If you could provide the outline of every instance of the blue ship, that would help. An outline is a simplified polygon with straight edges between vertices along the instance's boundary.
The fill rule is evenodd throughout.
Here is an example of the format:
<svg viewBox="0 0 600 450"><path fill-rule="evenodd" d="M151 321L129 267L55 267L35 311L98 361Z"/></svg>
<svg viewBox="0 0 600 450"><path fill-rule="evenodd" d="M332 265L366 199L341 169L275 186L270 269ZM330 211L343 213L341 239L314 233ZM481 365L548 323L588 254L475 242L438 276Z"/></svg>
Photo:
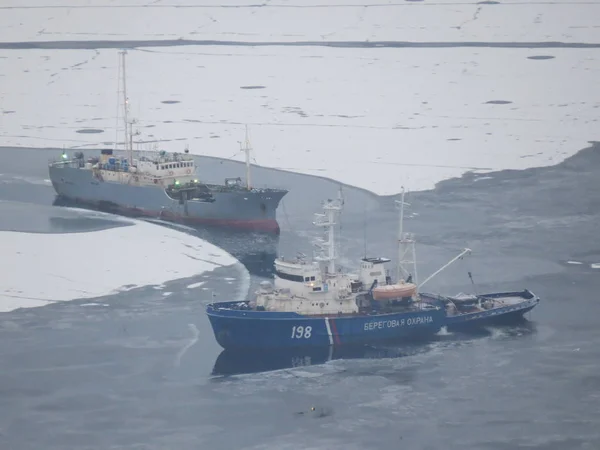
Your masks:
<svg viewBox="0 0 600 450"><path fill-rule="evenodd" d="M408 339L412 340L433 335L445 325L446 314L442 308L424 304L412 308L403 308L387 313L382 313L362 311L356 314L324 316L308 316L304 314L289 312L258 311L251 307L249 302L221 302L208 305L207 311L217 342L225 349L262 349L295 348L311 346L334 346L371 343L389 340Z"/></svg>
<svg viewBox="0 0 600 450"><path fill-rule="evenodd" d="M317 241L317 256L309 262L303 254L290 260L280 257L275 260L274 282L263 281L253 300L240 302L222 302L209 304L206 310L217 342L226 350L255 349L286 349L316 346L339 346L372 343L390 340L408 341L434 335L445 325L446 312L442 305L420 301L416 295L416 285L402 280L394 285L384 265L391 260L384 258L362 258L359 275L346 274L336 269L337 250L335 243L335 228L337 215L342 209L344 199L340 198L324 202L322 214L317 214L313 225L326 229L326 238Z"/></svg>
<svg viewBox="0 0 600 450"><path fill-rule="evenodd" d="M418 284L415 251L415 241L412 234L403 231L404 201L404 191L400 202L400 223L398 241L398 263L397 282L393 284L389 271L384 267L390 260L386 258L363 258L360 263L360 274L356 276L339 272L335 266L336 254L334 226L336 214L342 209L343 200L328 200L324 205L325 214L319 214L314 224L326 228L328 238L317 243L322 252L310 263L302 255L293 260L275 259L274 287L265 280L253 301L212 303L207 306L207 313L218 343L225 349L271 349L367 344L389 340L411 340L431 336L442 328L455 329L509 322L520 319L538 304L541 299L529 291L450 296L423 293L420 288L447 267L472 252L467 248L423 281Z"/></svg>

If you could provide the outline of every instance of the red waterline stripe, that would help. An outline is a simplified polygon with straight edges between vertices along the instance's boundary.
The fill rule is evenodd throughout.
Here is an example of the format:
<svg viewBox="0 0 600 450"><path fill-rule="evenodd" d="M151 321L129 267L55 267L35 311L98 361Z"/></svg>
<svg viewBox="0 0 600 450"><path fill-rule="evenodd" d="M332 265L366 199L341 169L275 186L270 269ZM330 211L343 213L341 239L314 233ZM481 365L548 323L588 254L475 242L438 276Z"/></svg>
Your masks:
<svg viewBox="0 0 600 450"><path fill-rule="evenodd" d="M219 225L241 229L279 233L280 229L278 222L274 219L239 220L233 219L213 219L194 217L187 217L169 212L152 211L139 208L125 207L119 205L113 209L124 212L131 212L154 218L177 221L185 223L191 223L204 224L216 226ZM83 204L87 204L99 207L99 203L77 199L76 201Z"/></svg>

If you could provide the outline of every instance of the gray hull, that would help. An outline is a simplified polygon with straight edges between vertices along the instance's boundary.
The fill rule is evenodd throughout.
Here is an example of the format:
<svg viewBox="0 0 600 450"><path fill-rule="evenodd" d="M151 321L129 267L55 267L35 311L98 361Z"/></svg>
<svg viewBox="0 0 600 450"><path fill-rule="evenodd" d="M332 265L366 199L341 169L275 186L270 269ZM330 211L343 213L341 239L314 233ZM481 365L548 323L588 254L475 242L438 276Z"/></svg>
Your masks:
<svg viewBox="0 0 600 450"><path fill-rule="evenodd" d="M192 223L229 226L260 231L279 232L279 226L276 220L276 210L281 200L288 191L277 189L262 189L250 190L212 185L208 185L214 201L210 202L191 199L184 202L169 197L162 186L140 186L101 181L94 177L92 171L67 165L51 164L49 168L49 176L55 190L59 196L82 203L170 220Z"/></svg>

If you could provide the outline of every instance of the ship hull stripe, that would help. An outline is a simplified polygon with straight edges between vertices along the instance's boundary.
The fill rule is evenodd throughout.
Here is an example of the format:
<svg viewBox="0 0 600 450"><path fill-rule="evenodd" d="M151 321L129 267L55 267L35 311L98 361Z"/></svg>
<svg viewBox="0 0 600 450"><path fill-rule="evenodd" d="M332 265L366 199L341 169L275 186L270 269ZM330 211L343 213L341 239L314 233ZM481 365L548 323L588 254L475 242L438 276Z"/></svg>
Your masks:
<svg viewBox="0 0 600 450"><path fill-rule="evenodd" d="M328 336L330 345L333 345L334 342L333 341L332 333L329 321L329 318L325 318L325 323Z"/></svg>
<svg viewBox="0 0 600 450"><path fill-rule="evenodd" d="M340 345L341 343L340 338L338 333L336 324L334 320L332 318L330 321L331 327L333 331L333 335L334 341L336 345Z"/></svg>
<svg viewBox="0 0 600 450"><path fill-rule="evenodd" d="M195 225L223 226L253 231L260 231L274 233L280 233L280 228L276 219L219 219L196 217L191 217L164 211L126 207L118 205L114 207L107 208L102 206L101 202L84 200L80 198L72 198L71 200L77 203L102 210L128 215L162 219L167 221L180 222L184 224Z"/></svg>

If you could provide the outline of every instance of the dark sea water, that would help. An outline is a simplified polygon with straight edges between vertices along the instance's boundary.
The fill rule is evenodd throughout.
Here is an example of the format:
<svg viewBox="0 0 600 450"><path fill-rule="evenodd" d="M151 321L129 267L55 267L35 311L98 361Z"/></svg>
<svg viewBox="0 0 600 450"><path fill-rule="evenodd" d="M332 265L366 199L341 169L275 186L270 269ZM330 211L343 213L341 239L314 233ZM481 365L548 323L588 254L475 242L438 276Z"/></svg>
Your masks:
<svg viewBox="0 0 600 450"><path fill-rule="evenodd" d="M592 146L555 167L467 176L439 184L435 190L410 194L411 214L404 226L416 233L419 276L422 280L468 245L474 253L429 282L427 290L448 293L530 289L543 299L521 326L489 327L469 334L445 333L421 344L290 354L268 354L234 357L217 346L204 311L209 291L186 288L190 280L173 281L165 288L174 294L166 299L157 289L144 288L94 300L98 306L83 306L89 299L0 314L0 449L289 449L533 449L556 450L600 448L600 270L591 266L600 262L600 146ZM291 189L277 213L283 231L279 237L212 229L192 231L235 255L249 270L252 288L269 274L276 253L310 252L309 238L317 233L309 224L322 199L334 196L339 185L323 179L257 168L254 180ZM47 161L59 150L3 149L0 183L0 229L65 232L109 226L91 218L65 219L47 179ZM392 197L382 198L345 186L345 210L341 221L342 263L353 268L366 249L369 255L394 257L397 216ZM201 173L213 181L244 173L239 164L200 157ZM238 286L225 283L231 267L212 271L205 281L222 301L234 295ZM471 271L476 285L472 286L466 271Z"/></svg>

